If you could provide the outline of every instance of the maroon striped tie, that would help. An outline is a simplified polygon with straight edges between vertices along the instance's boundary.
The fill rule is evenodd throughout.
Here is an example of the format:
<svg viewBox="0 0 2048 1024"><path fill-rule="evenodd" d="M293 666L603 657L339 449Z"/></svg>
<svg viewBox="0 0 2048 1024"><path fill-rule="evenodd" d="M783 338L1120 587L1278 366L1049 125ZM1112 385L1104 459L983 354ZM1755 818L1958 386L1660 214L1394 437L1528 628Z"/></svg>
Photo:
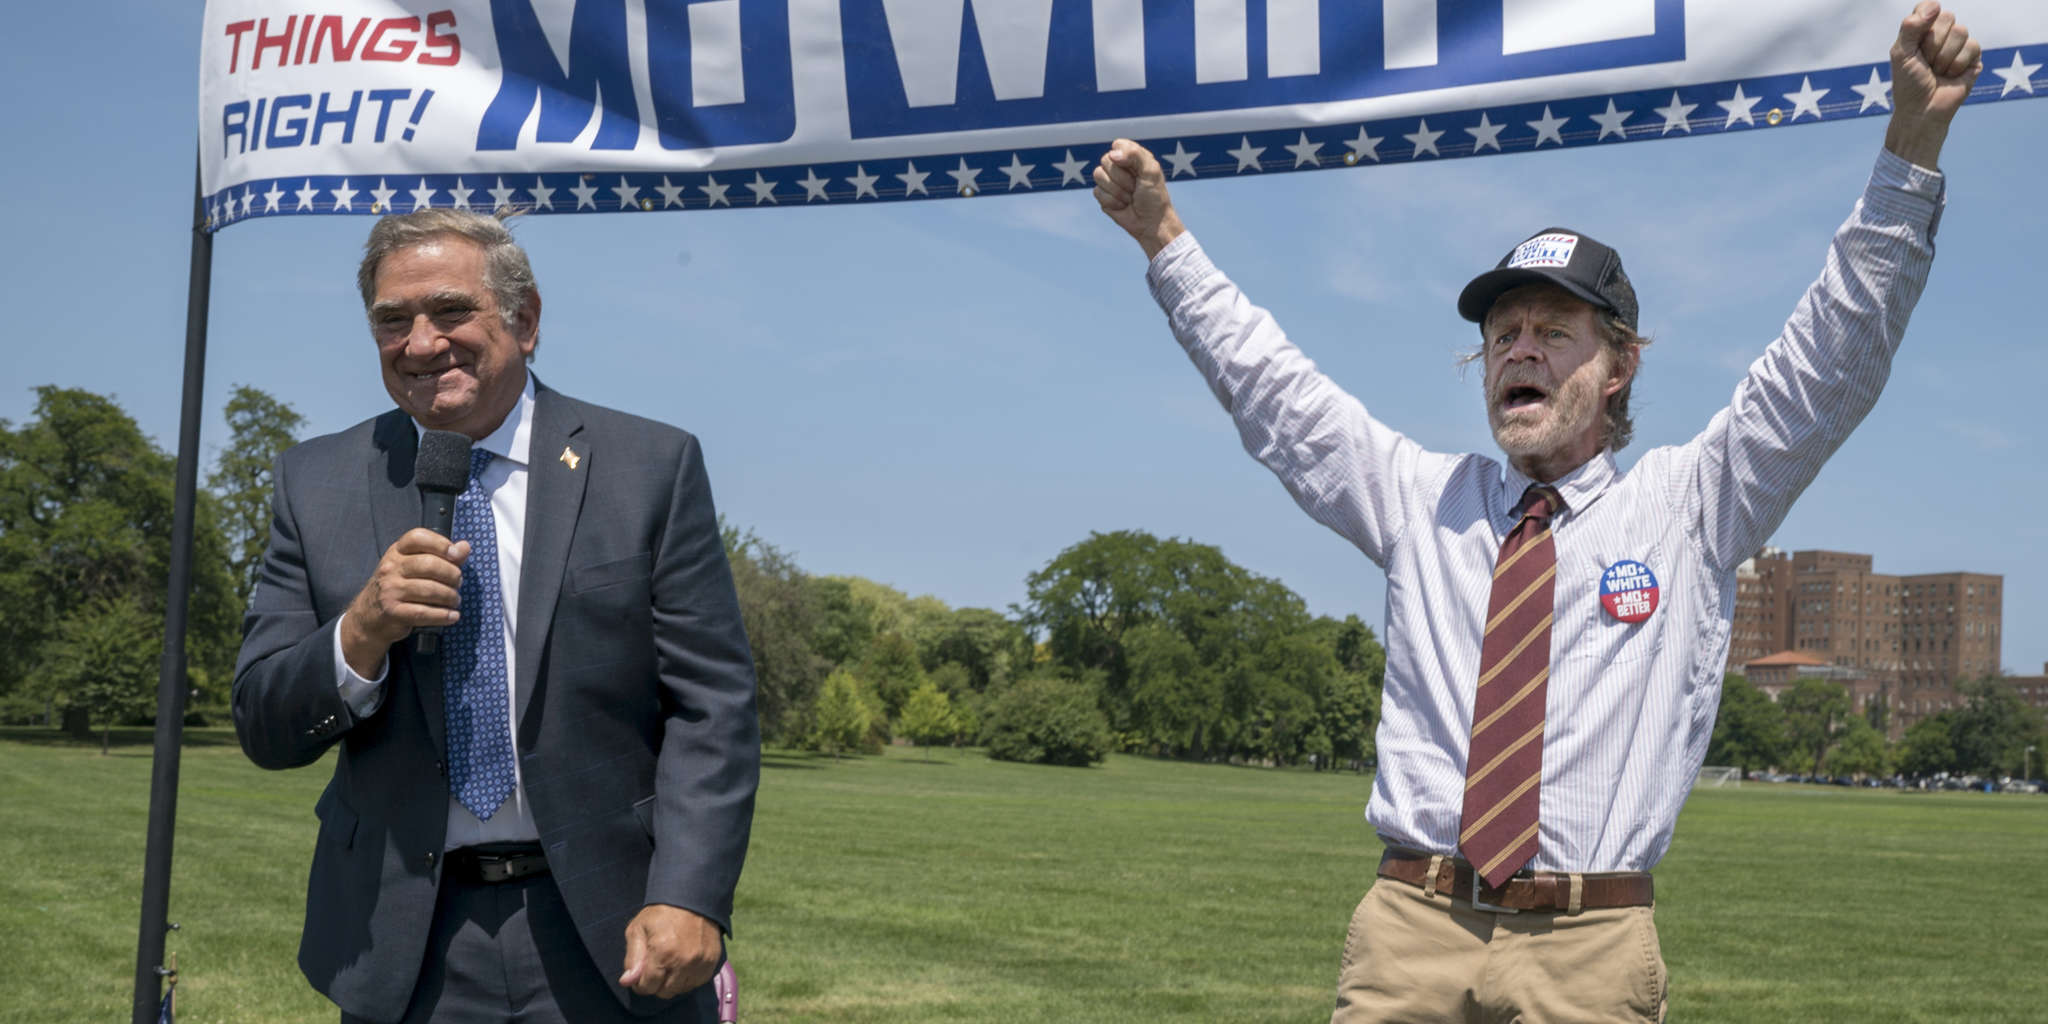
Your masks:
<svg viewBox="0 0 2048 1024"><path fill-rule="evenodd" d="M1544 720L1554 614L1555 549L1548 521L1564 504L1556 489L1536 483L1523 495L1523 517L1502 543L1494 573L1484 635L1463 806L1460 848L1488 884L1498 887L1537 853Z"/></svg>

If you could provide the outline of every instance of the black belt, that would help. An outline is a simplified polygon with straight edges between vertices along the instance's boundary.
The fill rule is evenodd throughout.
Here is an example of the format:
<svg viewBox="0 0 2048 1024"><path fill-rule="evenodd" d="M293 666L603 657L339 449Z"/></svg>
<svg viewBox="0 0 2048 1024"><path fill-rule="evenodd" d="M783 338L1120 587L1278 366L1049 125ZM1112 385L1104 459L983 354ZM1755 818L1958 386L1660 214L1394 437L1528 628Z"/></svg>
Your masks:
<svg viewBox="0 0 2048 1024"><path fill-rule="evenodd" d="M445 859L444 873L446 877L474 883L497 884L547 874L550 869L539 843L504 842L462 847L447 852Z"/></svg>

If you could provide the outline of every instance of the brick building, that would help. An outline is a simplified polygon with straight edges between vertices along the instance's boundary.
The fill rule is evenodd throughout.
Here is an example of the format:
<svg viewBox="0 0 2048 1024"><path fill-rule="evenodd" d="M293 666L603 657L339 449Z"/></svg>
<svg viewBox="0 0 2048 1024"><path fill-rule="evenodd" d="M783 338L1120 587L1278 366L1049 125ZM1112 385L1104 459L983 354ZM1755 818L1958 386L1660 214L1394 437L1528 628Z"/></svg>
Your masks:
<svg viewBox="0 0 2048 1024"><path fill-rule="evenodd" d="M1790 553L1769 547L1739 567L1728 671L1741 673L1754 664L1771 678L1798 663L1833 668L1800 676L1841 677L1861 706L1869 699L1883 699L1892 709L1890 733L1895 737L1920 718L1959 703L1955 684L1999 674L2001 645L2002 575L1964 572L1900 575L1876 573L1871 555L1817 550ZM1803 656L1780 665L1770 660L1783 652Z"/></svg>

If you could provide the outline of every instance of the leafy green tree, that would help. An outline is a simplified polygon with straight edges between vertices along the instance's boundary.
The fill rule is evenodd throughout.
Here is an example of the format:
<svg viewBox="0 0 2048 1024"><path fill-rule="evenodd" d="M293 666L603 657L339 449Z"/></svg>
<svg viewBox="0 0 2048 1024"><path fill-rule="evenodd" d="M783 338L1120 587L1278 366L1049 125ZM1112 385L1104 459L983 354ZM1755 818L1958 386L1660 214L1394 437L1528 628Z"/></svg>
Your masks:
<svg viewBox="0 0 2048 1024"><path fill-rule="evenodd" d="M163 619L173 517L174 459L153 445L114 400L84 390L38 387L35 419L18 427L0 420L0 652L0 694L8 694L30 682L66 711L68 725L83 730L91 695L71 691L86 677L53 672L53 659L84 641L64 631L82 629L87 619L106 623L111 608L127 608L117 616ZM195 511L191 592L188 605L186 670L191 684L206 691L226 684L238 642L239 615L214 499L201 493ZM146 654L153 666L161 655L160 640Z"/></svg>
<svg viewBox="0 0 2048 1024"><path fill-rule="evenodd" d="M1882 735L1876 731L1864 717L1852 715L1847 718L1846 726L1830 761L1831 770L1838 775L1861 775L1882 776L1890 773L1891 757Z"/></svg>
<svg viewBox="0 0 2048 1024"><path fill-rule="evenodd" d="M1007 681L1030 664L1031 648L1029 636L1024 627L995 611L983 608L959 608L940 615L926 617L919 640L921 661L929 671L948 663L960 665L967 673L967 688L979 693Z"/></svg>
<svg viewBox="0 0 2048 1024"><path fill-rule="evenodd" d="M295 443L304 418L288 405L255 388L239 384L224 409L230 434L228 443L221 448L207 483L221 507L223 539L228 549L238 608L246 608L254 588L270 534L273 461Z"/></svg>
<svg viewBox="0 0 2048 1024"><path fill-rule="evenodd" d="M879 635L869 647L855 671L859 678L880 698L886 718L891 721L895 720L912 694L927 681L914 644L901 633L890 632Z"/></svg>
<svg viewBox="0 0 2048 1024"><path fill-rule="evenodd" d="M1706 759L1709 764L1739 766L1746 773L1782 763L1790 737L1785 709L1741 676L1729 675L1724 677L1719 706Z"/></svg>
<svg viewBox="0 0 2048 1024"><path fill-rule="evenodd" d="M1123 730L1140 737L1145 745L1170 756L1205 757L1222 738L1218 731L1228 731L1224 681L1211 665L1205 664L1188 640L1163 623L1149 621L1130 629L1123 638L1129 695L1122 721Z"/></svg>
<svg viewBox="0 0 2048 1024"><path fill-rule="evenodd" d="M787 554L757 536L721 522L721 533L750 645L757 683L757 704L765 739L788 742L806 736L810 730L807 718L831 663L812 646L823 619L810 579Z"/></svg>
<svg viewBox="0 0 2048 1024"><path fill-rule="evenodd" d="M951 743L958 733L959 724L947 695L928 679L913 692L905 704L898 722L898 732L916 745L931 746Z"/></svg>
<svg viewBox="0 0 2048 1024"><path fill-rule="evenodd" d="M809 740L814 749L824 750L837 757L848 751L867 749L872 723L870 708L860 691L860 682L850 673L842 669L833 671L826 679L817 701Z"/></svg>
<svg viewBox="0 0 2048 1024"><path fill-rule="evenodd" d="M2007 683L1994 679L1984 679L1957 687L1966 700L1962 707L1954 710L1951 722L1951 737L1959 770L1986 776L2016 775L2022 771L2025 746L2039 743L2043 731L2040 713L2027 704Z"/></svg>
<svg viewBox="0 0 2048 1024"><path fill-rule="evenodd" d="M1791 747L1812 760L1812 772L1823 772L1827 751L1841 738L1851 715L1850 700L1846 690L1841 684L1819 679L1799 679L1781 695L1778 702L1786 717Z"/></svg>
<svg viewBox="0 0 2048 1024"><path fill-rule="evenodd" d="M1369 630L1316 626L1299 597L1279 583L1229 562L1216 547L1178 539L1160 539L1138 530L1095 534L1063 551L1027 581L1028 603L1021 616L1024 626L1043 634L1049 659L1066 676L1100 673L1102 707L1114 731L1130 745L1170 756L1206 758L1242 757L1291 762L1306 753L1304 745L1319 729L1335 748L1323 699L1343 666L1338 641L1350 643L1345 653L1363 668L1377 655Z"/></svg>
<svg viewBox="0 0 2048 1024"><path fill-rule="evenodd" d="M985 720L983 739L991 759L1085 767L1104 760L1110 744L1109 726L1098 708L1095 695L1085 685L1057 678L1040 676L1016 681L995 698Z"/></svg>
<svg viewBox="0 0 2048 1024"><path fill-rule="evenodd" d="M1960 771L1953 740L1956 712L1948 710L1923 718L1905 731L1896 760L1898 771L1918 776L1929 776L1943 772Z"/></svg>
<svg viewBox="0 0 2048 1024"><path fill-rule="evenodd" d="M102 726L102 754L109 752L111 727L119 721L147 716L154 708L160 669L163 621L133 595L96 600L66 619L45 648L44 670L49 684Z"/></svg>
<svg viewBox="0 0 2048 1024"><path fill-rule="evenodd" d="M817 654L834 666L856 662L875 635L871 608L855 599L848 579L841 577L813 577L810 582L812 597L819 614L813 642Z"/></svg>

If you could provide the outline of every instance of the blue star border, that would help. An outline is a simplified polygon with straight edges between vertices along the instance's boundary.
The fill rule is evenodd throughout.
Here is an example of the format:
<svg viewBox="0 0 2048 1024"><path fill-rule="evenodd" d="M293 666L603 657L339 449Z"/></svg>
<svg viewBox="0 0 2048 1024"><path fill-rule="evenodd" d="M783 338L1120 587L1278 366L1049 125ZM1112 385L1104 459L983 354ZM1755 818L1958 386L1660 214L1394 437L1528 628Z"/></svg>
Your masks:
<svg viewBox="0 0 2048 1024"><path fill-rule="evenodd" d="M434 207L547 214L631 212L901 201L1092 187L1091 169L1109 146L1102 143L704 172L572 172L497 174L312 175L237 183L207 197L205 228L213 232L244 220L275 216L404 213ZM1745 131L1890 113L1889 65L1877 63L1808 72L1356 122L1141 140L1159 156L1170 181L1458 158ZM2048 97L2048 43L1984 51L1985 68L1967 103ZM2028 49L2041 63L2026 63Z"/></svg>

